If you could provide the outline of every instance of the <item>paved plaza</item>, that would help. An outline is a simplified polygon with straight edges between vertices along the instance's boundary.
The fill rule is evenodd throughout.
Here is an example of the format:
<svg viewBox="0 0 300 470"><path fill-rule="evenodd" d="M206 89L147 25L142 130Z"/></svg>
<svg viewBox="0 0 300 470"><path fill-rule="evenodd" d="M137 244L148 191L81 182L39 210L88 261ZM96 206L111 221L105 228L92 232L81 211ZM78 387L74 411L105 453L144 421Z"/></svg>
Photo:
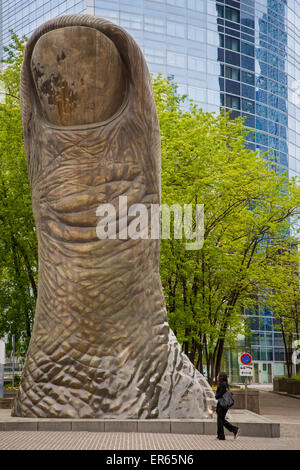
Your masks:
<svg viewBox="0 0 300 470"><path fill-rule="evenodd" d="M0 432L0 450L300 450L300 430L297 437L265 438L239 437L236 441L230 436L224 441L217 441L214 436L197 435L142 433L107 433L73 432L47 432L18 431L14 432Z"/></svg>
<svg viewBox="0 0 300 470"><path fill-rule="evenodd" d="M281 423L281 438L264 438L241 436L235 441L232 436L227 436L225 441L219 441L212 435L148 433L87 432L21 431L6 431L0 432L0 450L300 450L300 400L295 398L281 396L266 390L261 390L261 415Z"/></svg>

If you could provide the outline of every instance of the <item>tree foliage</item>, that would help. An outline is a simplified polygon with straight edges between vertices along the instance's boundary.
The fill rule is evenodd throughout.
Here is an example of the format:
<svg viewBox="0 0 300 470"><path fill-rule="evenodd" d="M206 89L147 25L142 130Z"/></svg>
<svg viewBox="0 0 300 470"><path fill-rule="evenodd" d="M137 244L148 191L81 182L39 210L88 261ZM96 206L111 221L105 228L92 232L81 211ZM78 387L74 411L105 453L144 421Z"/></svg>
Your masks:
<svg viewBox="0 0 300 470"><path fill-rule="evenodd" d="M239 334L245 331L242 309L257 301L261 288L260 275L280 260L280 250L273 250L274 239L279 245L282 238L286 239L290 218L299 215L299 191L296 181L277 171L277 167L268 160L269 154L261 155L246 148L245 138L248 132L241 119L231 120L228 114L213 115L193 106L189 112L182 109L182 99L175 94L171 83L159 77L153 80L162 138L162 201L170 205L175 204L203 203L205 212L204 237L203 249L196 251L185 251L185 240L162 240L161 273L167 303L170 322L189 357L201 371L206 363L209 380L215 377L220 369L226 339L232 345Z"/></svg>
<svg viewBox="0 0 300 470"><path fill-rule="evenodd" d="M294 341L300 340L300 253L297 244L290 245L290 240L286 239L285 247L282 240L279 247L275 243L272 250L279 250L280 254L276 263L272 264L265 272L260 274L260 282L261 286L265 286L265 294L262 298L262 302L264 301L268 309L270 309L278 320L278 328L282 335L285 353L285 358L287 371L287 375L291 377L293 373L293 365L292 358Z"/></svg>
<svg viewBox="0 0 300 470"><path fill-rule="evenodd" d="M37 243L31 201L24 149L22 128L20 116L19 95L20 70L24 49L25 38L20 39L13 33L11 44L6 48L7 58L3 61L5 65L0 74L4 96L0 105L0 118L1 122L0 141L0 278L0 337L8 334L10 339L13 334L15 335L17 351L25 351L30 337L37 293Z"/></svg>

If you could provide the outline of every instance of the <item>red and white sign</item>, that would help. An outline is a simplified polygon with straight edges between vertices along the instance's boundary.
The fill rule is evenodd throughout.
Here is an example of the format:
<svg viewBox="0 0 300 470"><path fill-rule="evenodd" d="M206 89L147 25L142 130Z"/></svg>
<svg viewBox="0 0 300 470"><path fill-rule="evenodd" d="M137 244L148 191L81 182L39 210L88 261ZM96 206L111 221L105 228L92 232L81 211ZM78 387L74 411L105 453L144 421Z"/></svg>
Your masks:
<svg viewBox="0 0 300 470"><path fill-rule="evenodd" d="M248 353L243 353L240 357L240 363L244 365L250 365L252 362L252 356Z"/></svg>

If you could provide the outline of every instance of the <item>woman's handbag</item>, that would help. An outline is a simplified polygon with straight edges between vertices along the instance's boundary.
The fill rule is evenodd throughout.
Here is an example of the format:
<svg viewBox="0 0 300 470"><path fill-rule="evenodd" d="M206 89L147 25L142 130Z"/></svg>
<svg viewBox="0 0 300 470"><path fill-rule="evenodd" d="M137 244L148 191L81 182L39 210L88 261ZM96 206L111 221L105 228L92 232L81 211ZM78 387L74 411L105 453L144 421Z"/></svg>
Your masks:
<svg viewBox="0 0 300 470"><path fill-rule="evenodd" d="M223 396L219 399L219 403L223 408L227 408L227 409L234 405L234 401L233 397L232 392L230 392L227 388L226 391Z"/></svg>

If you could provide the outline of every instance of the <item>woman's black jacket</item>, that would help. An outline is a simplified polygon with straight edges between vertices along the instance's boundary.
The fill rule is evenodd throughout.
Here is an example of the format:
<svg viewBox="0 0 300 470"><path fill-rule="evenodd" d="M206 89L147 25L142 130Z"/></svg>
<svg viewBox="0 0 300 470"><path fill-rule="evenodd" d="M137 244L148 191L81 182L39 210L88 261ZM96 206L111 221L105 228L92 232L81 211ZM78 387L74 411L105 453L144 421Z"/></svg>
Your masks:
<svg viewBox="0 0 300 470"><path fill-rule="evenodd" d="M221 407L219 403L219 399L222 398L227 389L226 384L223 382L219 384L216 391L215 397L218 401L217 406L217 412L219 407L220 409Z"/></svg>
<svg viewBox="0 0 300 470"><path fill-rule="evenodd" d="M222 398L222 397L226 391L226 384L223 382L219 384L216 391L215 397L217 400L221 398Z"/></svg>

